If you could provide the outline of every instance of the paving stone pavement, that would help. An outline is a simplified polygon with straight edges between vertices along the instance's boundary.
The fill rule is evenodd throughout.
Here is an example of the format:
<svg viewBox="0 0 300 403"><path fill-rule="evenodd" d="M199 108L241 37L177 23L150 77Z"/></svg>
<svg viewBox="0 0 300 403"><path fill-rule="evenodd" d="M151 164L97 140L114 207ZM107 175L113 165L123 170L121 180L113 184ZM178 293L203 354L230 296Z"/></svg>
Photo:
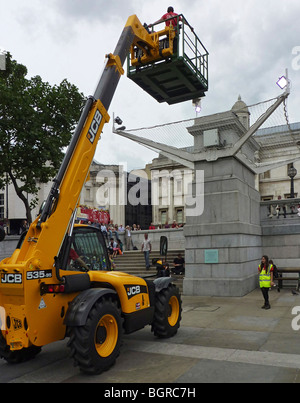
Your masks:
<svg viewBox="0 0 300 403"><path fill-rule="evenodd" d="M171 339L156 339L151 332L150 327L124 337L121 353L115 365L108 371L96 376L88 376L81 374L78 368L74 367L64 340L44 347L42 351L34 360L17 365L9 365L0 360L0 383L7 383L88 383L111 384L156 384L161 383L174 384L227 383L247 382L245 383L300 383L300 330L296 330L300 323L300 295L293 295L290 289L284 289L279 293L274 289L270 294L271 310L261 309L263 300L259 289L243 297L195 297L183 296L183 310L181 326L176 336Z"/></svg>

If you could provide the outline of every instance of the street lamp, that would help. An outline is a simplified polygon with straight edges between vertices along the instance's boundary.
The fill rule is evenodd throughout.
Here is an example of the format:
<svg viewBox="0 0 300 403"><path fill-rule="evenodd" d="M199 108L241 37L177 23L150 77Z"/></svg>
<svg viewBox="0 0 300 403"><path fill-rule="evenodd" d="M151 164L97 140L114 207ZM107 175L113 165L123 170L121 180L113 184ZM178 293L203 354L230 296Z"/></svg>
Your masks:
<svg viewBox="0 0 300 403"><path fill-rule="evenodd" d="M193 98L192 103L195 108L195 110L196 114L200 113L202 108L201 107L201 98L196 98L198 99L194 99Z"/></svg>
<svg viewBox="0 0 300 403"><path fill-rule="evenodd" d="M281 76L276 83L281 89L285 89L285 92L289 94L290 92L290 81L288 77L288 69L286 69L285 75Z"/></svg>
<svg viewBox="0 0 300 403"><path fill-rule="evenodd" d="M284 89L287 87L288 83L288 81L286 77L285 76L281 76L283 77L280 77L276 83L279 87L279 88Z"/></svg>
<svg viewBox="0 0 300 403"><path fill-rule="evenodd" d="M290 177L291 181L291 187L290 194L290 198L295 198L294 189L294 178L297 174L297 171L293 165L292 163L288 170L288 176Z"/></svg>

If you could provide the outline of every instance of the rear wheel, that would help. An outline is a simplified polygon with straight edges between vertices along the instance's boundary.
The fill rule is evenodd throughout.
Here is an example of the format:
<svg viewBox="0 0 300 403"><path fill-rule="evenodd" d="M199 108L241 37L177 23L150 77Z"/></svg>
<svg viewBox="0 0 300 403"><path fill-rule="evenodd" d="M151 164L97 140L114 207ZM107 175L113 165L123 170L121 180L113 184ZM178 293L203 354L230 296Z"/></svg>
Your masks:
<svg viewBox="0 0 300 403"><path fill-rule="evenodd" d="M179 327L180 327L182 304L179 290L175 285L171 284L167 288L162 290L158 293L156 293L155 311L152 326L152 330L155 336L162 338L168 338L172 337L176 334Z"/></svg>
<svg viewBox="0 0 300 403"><path fill-rule="evenodd" d="M71 352L76 364L80 367L81 371L90 374L97 374L110 368L114 363L120 352L120 348L122 332L122 322L121 315L116 302L111 299L102 299L97 302L91 310L89 314L85 325L80 327L70 327L69 331L70 337L68 345L71 349Z"/></svg>

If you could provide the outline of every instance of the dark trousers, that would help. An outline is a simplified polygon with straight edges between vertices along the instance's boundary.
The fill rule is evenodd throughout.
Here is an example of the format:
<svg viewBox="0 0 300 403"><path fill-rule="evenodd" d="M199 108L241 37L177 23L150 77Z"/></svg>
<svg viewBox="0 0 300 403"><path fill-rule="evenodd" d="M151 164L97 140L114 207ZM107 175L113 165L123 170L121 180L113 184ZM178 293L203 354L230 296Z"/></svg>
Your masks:
<svg viewBox="0 0 300 403"><path fill-rule="evenodd" d="M262 293L265 301L265 305L269 305L269 288L268 288L262 287L264 288L261 288Z"/></svg>

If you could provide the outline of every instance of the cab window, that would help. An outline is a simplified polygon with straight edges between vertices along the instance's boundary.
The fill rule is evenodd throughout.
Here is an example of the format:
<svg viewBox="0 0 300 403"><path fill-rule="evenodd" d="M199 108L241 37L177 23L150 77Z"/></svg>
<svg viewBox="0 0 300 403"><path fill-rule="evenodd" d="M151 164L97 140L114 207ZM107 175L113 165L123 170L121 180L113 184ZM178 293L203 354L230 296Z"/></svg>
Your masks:
<svg viewBox="0 0 300 403"><path fill-rule="evenodd" d="M73 241L71 246L69 266L70 266L70 269L81 269L84 261L84 268L90 270L109 270L109 263L107 254L103 239L102 240L101 235L98 231L88 228L75 228L73 235Z"/></svg>

